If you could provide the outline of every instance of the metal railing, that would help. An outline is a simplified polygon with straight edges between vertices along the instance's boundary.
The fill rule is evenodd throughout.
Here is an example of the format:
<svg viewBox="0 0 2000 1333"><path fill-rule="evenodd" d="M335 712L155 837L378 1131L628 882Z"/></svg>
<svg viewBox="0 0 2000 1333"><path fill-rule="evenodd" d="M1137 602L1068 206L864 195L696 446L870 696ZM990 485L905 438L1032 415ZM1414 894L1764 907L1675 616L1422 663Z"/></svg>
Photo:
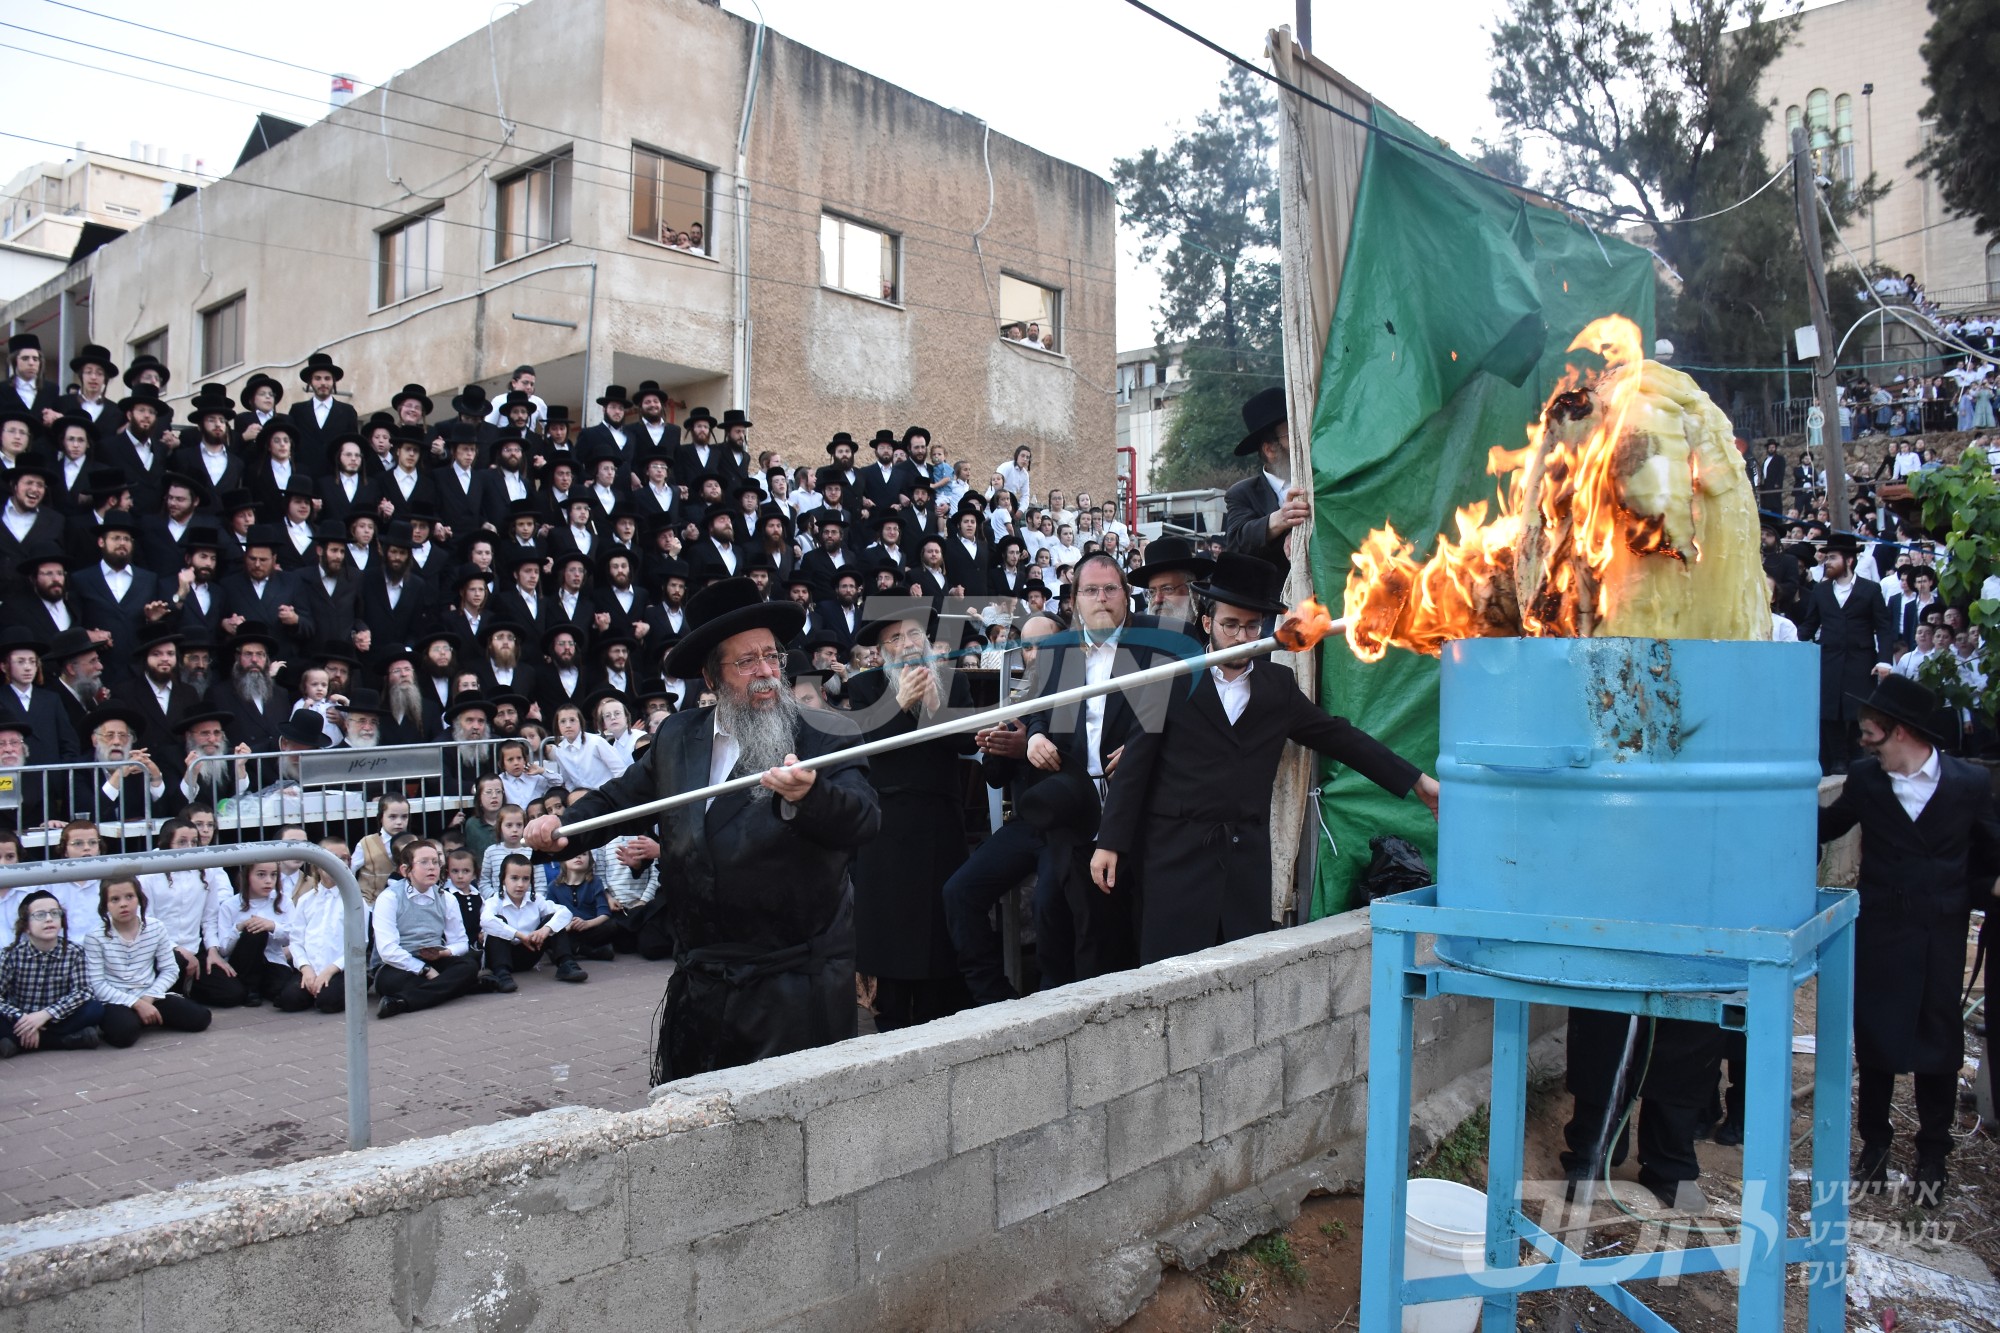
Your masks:
<svg viewBox="0 0 2000 1333"><path fill-rule="evenodd" d="M0 814L13 813L25 849L56 846L61 824L70 819L91 819L106 838L149 842L164 821L213 791L218 841L276 837L284 827L303 826L316 837L341 836L352 847L357 837L373 830L377 798L385 793L411 801L411 828L435 835L459 812L472 809L476 773L496 767L494 740L216 756L200 761L212 783L191 798L176 778L165 775L163 792L156 798L145 780L117 782L118 796L105 793L106 778L125 763L93 761L27 766L0 773Z"/></svg>
<svg viewBox="0 0 2000 1333"><path fill-rule="evenodd" d="M344 909L343 971L347 1052L348 1147L352 1150L370 1146L370 1129L368 1048L366 1035L368 915L358 882L344 860L314 843L287 840L156 851L0 866L0 893L16 888L146 874L242 866L274 861L300 860L322 871L341 893Z"/></svg>

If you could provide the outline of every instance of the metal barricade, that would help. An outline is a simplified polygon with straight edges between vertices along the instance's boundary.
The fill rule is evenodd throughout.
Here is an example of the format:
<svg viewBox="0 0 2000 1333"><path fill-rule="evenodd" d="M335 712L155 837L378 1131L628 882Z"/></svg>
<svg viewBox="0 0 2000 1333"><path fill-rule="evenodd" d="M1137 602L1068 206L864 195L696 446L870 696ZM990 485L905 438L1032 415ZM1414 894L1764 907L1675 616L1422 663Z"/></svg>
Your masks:
<svg viewBox="0 0 2000 1333"><path fill-rule="evenodd" d="M368 915L357 880L343 859L312 842L270 841L37 862L0 867L0 892L58 882L241 866L273 861L300 860L322 871L340 891L344 908L344 944L345 1030L347 1043L348 1148L361 1150L370 1144L369 1076L367 1038L367 983Z"/></svg>
<svg viewBox="0 0 2000 1333"><path fill-rule="evenodd" d="M435 837L472 808L477 775L496 767L495 740L485 740L292 752L224 753L201 759L191 772L177 777L163 764L162 790L156 795L146 774L121 761L26 766L0 775L0 816L11 811L25 849L57 849L61 824L73 819L91 820L107 841L133 850L150 846L161 825L191 804L207 804L215 811L217 843L276 838L285 827L303 827L313 840L338 836L352 849L359 838L375 830L378 799L388 793L410 801L412 831Z"/></svg>

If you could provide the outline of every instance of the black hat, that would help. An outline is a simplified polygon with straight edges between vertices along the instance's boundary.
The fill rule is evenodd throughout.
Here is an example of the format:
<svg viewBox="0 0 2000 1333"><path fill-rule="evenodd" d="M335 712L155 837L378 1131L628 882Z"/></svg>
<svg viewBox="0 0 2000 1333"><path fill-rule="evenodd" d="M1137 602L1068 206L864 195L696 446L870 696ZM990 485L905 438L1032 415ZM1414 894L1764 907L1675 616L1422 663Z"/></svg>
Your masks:
<svg viewBox="0 0 2000 1333"><path fill-rule="evenodd" d="M574 547L568 547L553 554L550 572L559 575L571 563L583 565L587 573L592 570L592 558Z"/></svg>
<svg viewBox="0 0 2000 1333"><path fill-rule="evenodd" d="M1892 673L1877 680L1869 696L1852 694L1848 696L1865 708L1884 715L1937 743L1943 744L1937 721L1941 705L1935 693L1913 678Z"/></svg>
<svg viewBox="0 0 2000 1333"><path fill-rule="evenodd" d="M877 431L869 443L870 448L884 444L896 446L900 443L893 431L885 428Z"/></svg>
<svg viewBox="0 0 2000 1333"><path fill-rule="evenodd" d="M389 523L385 532L380 535L379 540L385 549L394 548L408 551L413 550L414 544L412 529L407 521L397 520Z"/></svg>
<svg viewBox="0 0 2000 1333"><path fill-rule="evenodd" d="M1233 452L1238 456L1247 456L1257 452L1261 438L1266 431L1288 419L1286 392L1283 386L1275 386L1255 394L1241 408L1246 433Z"/></svg>
<svg viewBox="0 0 2000 1333"><path fill-rule="evenodd" d="M33 740L33 727L24 717L17 717L0 714L0 732L11 732L19 735L28 740Z"/></svg>
<svg viewBox="0 0 2000 1333"><path fill-rule="evenodd" d="M40 452L31 452L19 456L10 470L7 482L9 488L21 478L31 476L39 477L47 486L54 487L60 484L60 474L55 464ZM122 484L123 474L113 470L113 474ZM87 476L95 475L100 469L93 468ZM120 489L128 489L121 484Z"/></svg>
<svg viewBox="0 0 2000 1333"><path fill-rule="evenodd" d="M133 517L126 511L114 509L103 516L98 525L96 535L100 538L108 533L123 532L136 535L139 527Z"/></svg>
<svg viewBox="0 0 2000 1333"><path fill-rule="evenodd" d="M309 709L293 712L276 730L277 741L287 743L303 748L316 749L327 747L329 739L318 716Z"/></svg>
<svg viewBox="0 0 2000 1333"><path fill-rule="evenodd" d="M845 431L837 432L825 447L826 452L831 456L835 450L836 446L845 445L852 449L859 449L849 432Z"/></svg>
<svg viewBox="0 0 2000 1333"><path fill-rule="evenodd" d="M89 653L100 651L99 645L84 629L73 627L60 631L41 654L44 665L56 666Z"/></svg>
<svg viewBox="0 0 2000 1333"><path fill-rule="evenodd" d="M756 481L746 478L728 488L728 494L734 497L739 497L745 494L753 494L761 497L763 493L762 488Z"/></svg>
<svg viewBox="0 0 2000 1333"><path fill-rule="evenodd" d="M233 415L236 406L234 400L227 395L224 384L211 383L203 385L201 389L192 399L189 406L190 415L198 422L201 417L213 413L227 417Z"/></svg>
<svg viewBox="0 0 2000 1333"><path fill-rule="evenodd" d="M575 624L561 623L552 626L542 634L541 651L546 655L550 655L555 638L562 634L569 634L580 649L584 638L582 631Z"/></svg>
<svg viewBox="0 0 2000 1333"><path fill-rule="evenodd" d="M242 388L242 401L245 407L249 407L256 391L259 387L272 389L274 407L284 399L286 389L276 378L260 372L250 376Z"/></svg>
<svg viewBox="0 0 2000 1333"><path fill-rule="evenodd" d="M1847 532L1835 532L1827 537L1824 546L1825 553L1840 553L1851 559L1859 555L1860 545L1858 538L1854 534Z"/></svg>
<svg viewBox="0 0 2000 1333"><path fill-rule="evenodd" d="M697 421L705 421L714 426L716 419L706 406L696 406L685 419L684 425L690 429Z"/></svg>
<svg viewBox="0 0 2000 1333"><path fill-rule="evenodd" d="M60 443L67 429L73 425L84 430L94 443L95 439L96 422L80 411L72 411L61 416L49 427L49 438L53 441Z"/></svg>
<svg viewBox="0 0 2000 1333"><path fill-rule="evenodd" d="M732 426L752 427L753 423L748 419L746 413L741 409L730 408L725 411L721 425L725 431Z"/></svg>
<svg viewBox="0 0 2000 1333"><path fill-rule="evenodd" d="M504 399L499 405L504 411L516 406L528 407L532 413L535 406L532 395L526 391L514 389L509 389Z"/></svg>
<svg viewBox="0 0 2000 1333"><path fill-rule="evenodd" d="M746 574L754 570L761 570L774 575L778 572L777 563L767 551L759 548L753 550L739 562L738 572Z"/></svg>
<svg viewBox="0 0 2000 1333"><path fill-rule="evenodd" d="M429 441L430 432L426 427L414 425L397 425L391 429L391 454L395 453L401 446L408 444L422 453Z"/></svg>
<svg viewBox="0 0 2000 1333"><path fill-rule="evenodd" d="M90 735L102 724L113 721L122 721L132 730L135 741L146 726L144 720L135 709L115 702L105 702L87 714L84 720L84 735Z"/></svg>
<svg viewBox="0 0 2000 1333"><path fill-rule="evenodd" d="M608 685L604 685L589 693L578 701L578 705L581 709L585 718L594 719L597 707L606 700L616 700L625 707L629 720L636 712L634 703L627 692L618 690Z"/></svg>
<svg viewBox="0 0 2000 1333"><path fill-rule="evenodd" d="M63 552L53 545L42 545L24 552L18 559L15 566L17 573L23 577L32 579L35 573L43 566L50 563L66 566L67 560Z"/></svg>
<svg viewBox="0 0 2000 1333"><path fill-rule="evenodd" d="M173 723L171 729L175 733L184 734L197 726L211 722L226 728L235 722L234 715L219 709L204 709L184 714Z"/></svg>
<svg viewBox="0 0 2000 1333"><path fill-rule="evenodd" d="M120 371L112 359L108 349L98 344L86 344L81 348L76 356L71 359L69 366L73 373L80 373L84 365L93 364L100 366L108 379L116 377Z"/></svg>
<svg viewBox="0 0 2000 1333"><path fill-rule="evenodd" d="M481 645L489 645L493 636L500 632L509 632L514 634L518 642L525 642L529 630L517 621L496 615L488 615L483 618L477 637Z"/></svg>
<svg viewBox="0 0 2000 1333"><path fill-rule="evenodd" d="M492 405L483 386L473 383L465 386L459 394L453 397L450 404L454 412L463 415L485 416L490 413Z"/></svg>
<svg viewBox="0 0 2000 1333"><path fill-rule="evenodd" d="M1223 604L1272 614L1283 613L1287 608L1281 597L1286 570L1260 557L1225 550L1215 564L1214 572L1207 582L1193 584L1195 594Z"/></svg>
<svg viewBox="0 0 2000 1333"><path fill-rule="evenodd" d="M453 720L465 712L478 711L486 715L490 719L492 710L488 701L475 691L465 690L455 695L444 711L447 718Z"/></svg>
<svg viewBox="0 0 2000 1333"><path fill-rule="evenodd" d="M255 497L247 488L237 487L222 493L219 501L218 512L225 517L245 510L255 510L258 506ZM355 510L354 514L361 514L365 511Z"/></svg>
<svg viewBox="0 0 2000 1333"><path fill-rule="evenodd" d="M282 549L288 546L283 528L276 524L264 523L255 523L249 529L244 538L245 549L256 547L268 547L274 550Z"/></svg>
<svg viewBox="0 0 2000 1333"><path fill-rule="evenodd" d="M500 708L511 704L524 716L532 705L532 701L525 695L511 691L502 691L488 697L488 703L496 715Z"/></svg>
<svg viewBox="0 0 2000 1333"><path fill-rule="evenodd" d="M539 545L516 543L506 548L504 555L500 557L510 570L524 564L541 565L547 555Z"/></svg>
<svg viewBox="0 0 2000 1333"><path fill-rule="evenodd" d="M562 403L547 406L544 419L546 425L560 424L567 425L572 423L568 407Z"/></svg>
<svg viewBox="0 0 2000 1333"><path fill-rule="evenodd" d="M0 656L23 648L31 650L40 655L46 655L49 645L35 636L31 630L23 626L0 626Z"/></svg>
<svg viewBox="0 0 2000 1333"><path fill-rule="evenodd" d="M180 546L184 552L199 550L219 551L220 530L214 522L197 519L189 522L180 539Z"/></svg>
<svg viewBox="0 0 2000 1333"><path fill-rule="evenodd" d="M509 502L509 520L524 516L535 517L539 518L540 512L535 500L531 497L524 497Z"/></svg>
<svg viewBox="0 0 2000 1333"><path fill-rule="evenodd" d="M920 425L913 425L906 428L901 440L902 445L907 446L913 437L922 436L928 444L931 440L933 435L928 428Z"/></svg>
<svg viewBox="0 0 2000 1333"><path fill-rule="evenodd" d="M301 498L310 500L318 498L317 488L313 479L302 472L295 470L287 482L281 493L284 499Z"/></svg>
<svg viewBox="0 0 2000 1333"><path fill-rule="evenodd" d="M470 582L475 580L486 581L490 586L494 577L490 570L481 568L475 564L467 563L458 567L454 574L451 587L454 592L459 592Z"/></svg>
<svg viewBox="0 0 2000 1333"><path fill-rule="evenodd" d="M38 335L30 332L25 332L11 335L8 341L8 352L10 357L22 350L33 350L40 351L41 347Z"/></svg>
<svg viewBox="0 0 2000 1333"><path fill-rule="evenodd" d="M364 686L351 687L347 692L348 701L343 711L351 716L356 714L379 717L386 713L378 692L372 688Z"/></svg>
<svg viewBox="0 0 2000 1333"><path fill-rule="evenodd" d="M1022 588L1020 595L1024 598L1032 593L1040 592L1045 598L1051 594L1050 588L1039 577L1027 581Z"/></svg>
<svg viewBox="0 0 2000 1333"><path fill-rule="evenodd" d="M136 662L143 660L153 648L170 643L178 648L183 640L183 636L169 629L164 631L156 630L145 634L129 651L130 659Z"/></svg>
<svg viewBox="0 0 2000 1333"><path fill-rule="evenodd" d="M890 626L912 620L922 621L927 642L935 630L935 617L926 602L912 599L900 593L872 594L864 602L854 641L858 646L874 646Z"/></svg>
<svg viewBox="0 0 2000 1333"><path fill-rule="evenodd" d="M1162 535L1148 545L1146 562L1130 570L1130 583L1136 587L1142 585L1155 575L1175 571L1184 571L1196 577L1205 577L1216 568L1216 562L1208 557L1198 553L1191 543L1182 537Z"/></svg>
<svg viewBox="0 0 2000 1333"><path fill-rule="evenodd" d="M300 372L301 382L309 385L313 374L318 371L323 370L330 371L336 384L344 377L344 370L334 362L330 354L323 352L315 352L309 356L308 361Z"/></svg>
<svg viewBox="0 0 2000 1333"><path fill-rule="evenodd" d="M402 404L406 401L416 401L421 403L424 415L428 417L434 410L433 402L422 385L410 382L391 398L391 411L399 411Z"/></svg>
<svg viewBox="0 0 2000 1333"><path fill-rule="evenodd" d="M814 530L831 525L846 528L852 524L852 516L841 506L824 505L806 512Z"/></svg>
<svg viewBox="0 0 2000 1333"><path fill-rule="evenodd" d="M604 394L595 400L597 405L604 406L610 403L617 403L623 406L630 406L630 400L624 385L612 384L606 387Z"/></svg>
<svg viewBox="0 0 2000 1333"><path fill-rule="evenodd" d="M128 412L136 405L150 406L163 415L170 413L170 409L161 401L159 388L148 383L132 386L128 395L117 404L121 412ZM129 384L133 374L140 367L136 363L133 368L128 369L124 377Z"/></svg>
<svg viewBox="0 0 2000 1333"><path fill-rule="evenodd" d="M687 603L685 633L668 654L665 674L681 678L698 677L711 650L731 636L758 628L768 629L780 645L795 637L805 621L805 609L789 601L767 601L752 580L741 575L714 581L693 596Z"/></svg>
<svg viewBox="0 0 2000 1333"><path fill-rule="evenodd" d="M158 375L160 387L164 387L171 382L171 373L166 365L152 354L141 354L126 368L121 377L122 382L129 388L137 390L139 383L139 378L144 372L151 371Z"/></svg>
<svg viewBox="0 0 2000 1333"><path fill-rule="evenodd" d="M441 641L450 644L455 656L464 645L456 633L446 628L438 627L416 636L412 641L411 646L413 655L418 658L426 656L425 651L432 643Z"/></svg>
<svg viewBox="0 0 2000 1333"><path fill-rule="evenodd" d="M346 544L348 540L348 533L343 521L328 518L320 520L313 527L313 536L315 541L323 545L338 544Z"/></svg>
<svg viewBox="0 0 2000 1333"><path fill-rule="evenodd" d="M663 403L667 400L669 394L654 380L649 379L641 382L633 397L635 403L642 400L649 395L659 397Z"/></svg>

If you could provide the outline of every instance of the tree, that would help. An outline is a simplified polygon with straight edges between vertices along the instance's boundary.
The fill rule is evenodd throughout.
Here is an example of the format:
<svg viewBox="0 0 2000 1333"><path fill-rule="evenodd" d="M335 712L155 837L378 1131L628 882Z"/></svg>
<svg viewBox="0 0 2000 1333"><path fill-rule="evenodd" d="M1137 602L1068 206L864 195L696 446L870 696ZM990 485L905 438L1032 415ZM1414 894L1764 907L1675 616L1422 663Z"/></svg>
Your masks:
<svg viewBox="0 0 2000 1333"><path fill-rule="evenodd" d="M1189 342L1182 362L1189 378L1157 463L1153 484L1171 488L1207 485L1242 475L1246 468L1231 453L1242 432L1239 406L1246 397L1282 380L1282 349L1279 330L1279 211L1274 160L1276 107L1257 75L1233 66L1221 86L1218 104L1164 150L1152 148L1114 163L1113 176L1125 222L1139 232L1141 263L1160 261L1164 297L1155 334L1158 343Z"/></svg>
<svg viewBox="0 0 2000 1333"><path fill-rule="evenodd" d="M1790 182L1781 181L1742 204L1778 170L1763 149L1772 106L1758 94L1763 74L1794 36L1796 18L1769 16L1763 0L1674 0L1662 26L1657 10L1639 0L1510 0L1508 16L1491 35L1496 67L1488 95L1508 132L1548 151L1553 163L1543 186L1552 194L1616 221L1642 224L1649 244L1675 276L1661 288L1659 323L1685 361L1699 365L1769 365L1794 329L1810 321ZM1836 182L1831 205L1842 222L1875 193L1872 179L1858 187ZM1729 376L1724 388L1747 389L1753 385Z"/></svg>
<svg viewBox="0 0 2000 1333"><path fill-rule="evenodd" d="M1991 95L1992 72L2000 65L2000 0L1929 0L1934 22L1921 49L1931 95L1919 115L1932 123L1931 139L1912 164L1935 181L1946 204L1954 211L1971 216L1982 233L2000 232L2000 102Z"/></svg>

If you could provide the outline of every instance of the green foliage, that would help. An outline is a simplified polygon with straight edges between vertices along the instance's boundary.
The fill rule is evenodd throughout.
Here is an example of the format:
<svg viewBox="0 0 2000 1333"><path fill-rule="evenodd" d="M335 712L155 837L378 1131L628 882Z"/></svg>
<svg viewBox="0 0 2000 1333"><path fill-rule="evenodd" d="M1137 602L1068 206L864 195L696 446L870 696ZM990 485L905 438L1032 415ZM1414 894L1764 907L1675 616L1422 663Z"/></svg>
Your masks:
<svg viewBox="0 0 2000 1333"><path fill-rule="evenodd" d="M1442 1140L1432 1154L1413 1174L1418 1177L1443 1179L1471 1185L1483 1176L1489 1141L1489 1108L1483 1104Z"/></svg>
<svg viewBox="0 0 2000 1333"><path fill-rule="evenodd" d="M1250 471L1231 451L1242 434L1240 408L1243 399L1281 380L1279 214L1274 158L1276 105L1261 79L1232 65L1215 106L1164 149L1152 148L1114 163L1113 178L1125 223L1140 234L1139 261L1160 264L1164 298L1155 335L1160 343L1187 341L1187 385L1177 398L1178 413L1159 454L1155 477L1144 486L1177 489L1226 483Z"/></svg>
<svg viewBox="0 0 2000 1333"><path fill-rule="evenodd" d="M1919 679L1952 706L1970 708L1990 722L2000 710L2000 600L1981 597L1986 579L2000 573L2000 491L1985 461L1970 454L1954 466L1913 474L1908 485L1922 506L1924 528L1942 535L1950 558L1939 569L1939 599L1943 604L1967 606L1969 621L1982 635L1978 665L1989 684L1978 690L1960 677L1950 653L1940 654L1923 664Z"/></svg>
<svg viewBox="0 0 2000 1333"><path fill-rule="evenodd" d="M1919 115L1930 124L1930 140L1912 164L1937 183L1944 202L1954 211L1972 216L1981 232L2000 232L2000 101L1992 93L1993 71L2000 66L2000 0L1929 0L1933 22L1922 48L1931 95Z"/></svg>
<svg viewBox="0 0 2000 1333"><path fill-rule="evenodd" d="M1294 1287L1305 1287L1307 1280L1307 1274L1292 1246L1289 1236L1283 1230L1271 1232L1252 1241L1246 1248L1251 1257L1270 1271Z"/></svg>
<svg viewBox="0 0 2000 1333"><path fill-rule="evenodd" d="M1491 34L1495 66L1489 97L1508 132L1550 152L1554 165L1541 186L1556 196L1650 229L1650 246L1679 278L1661 285L1658 325L1685 362L1702 365L1769 365L1794 328L1810 322L1791 182L1780 181L1744 205L1699 222L1677 223L1731 207L1769 181L1778 166L1763 151L1772 107L1758 92L1761 77L1794 36L1796 17L1771 17L1763 0L1672 0L1664 25L1656 8L1639 0L1509 0L1508 13ZM1858 189L1835 186L1830 203L1841 220L1879 194L1871 180Z"/></svg>
<svg viewBox="0 0 2000 1333"><path fill-rule="evenodd" d="M1233 1304L1241 1299L1248 1285L1244 1278L1225 1269L1211 1275L1206 1282L1211 1292L1224 1301Z"/></svg>
<svg viewBox="0 0 2000 1333"><path fill-rule="evenodd" d="M1332 1239L1342 1240L1348 1236L1348 1228L1345 1222L1339 1219L1319 1224L1319 1230L1321 1234Z"/></svg>

